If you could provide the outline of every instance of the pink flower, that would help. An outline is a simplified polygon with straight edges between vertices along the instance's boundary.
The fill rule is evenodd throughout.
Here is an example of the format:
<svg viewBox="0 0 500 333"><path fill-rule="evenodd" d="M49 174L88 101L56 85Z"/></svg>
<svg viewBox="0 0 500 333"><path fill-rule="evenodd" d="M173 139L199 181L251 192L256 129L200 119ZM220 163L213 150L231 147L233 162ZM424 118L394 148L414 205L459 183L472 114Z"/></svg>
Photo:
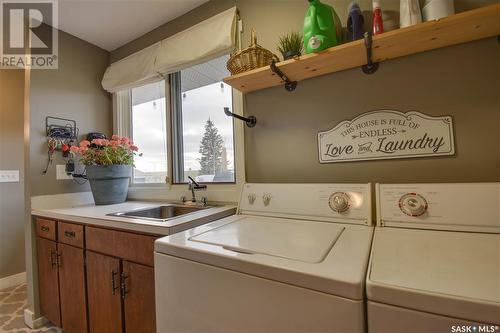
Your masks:
<svg viewBox="0 0 500 333"><path fill-rule="evenodd" d="M131 145L130 148L131 150L137 152L139 150L137 146L133 145Z"/></svg>
<svg viewBox="0 0 500 333"><path fill-rule="evenodd" d="M93 141L92 139L92 144L94 144L100 146L105 146L109 145L109 140L105 139L94 139Z"/></svg>
<svg viewBox="0 0 500 333"><path fill-rule="evenodd" d="M85 153L88 151L88 147L80 147L79 149L79 153L83 155Z"/></svg>
<svg viewBox="0 0 500 333"><path fill-rule="evenodd" d="M120 141L117 141L113 140L109 142L109 146L113 147L114 148L118 147L120 145Z"/></svg>
<svg viewBox="0 0 500 333"><path fill-rule="evenodd" d="M121 137L117 135L113 135L111 138L111 140L118 141L122 140L121 139Z"/></svg>
<svg viewBox="0 0 500 333"><path fill-rule="evenodd" d="M121 140L122 143L128 144L130 141L130 139L126 137L122 137Z"/></svg>
<svg viewBox="0 0 500 333"><path fill-rule="evenodd" d="M70 148L70 152L76 154L80 153L79 152L79 147L77 146L71 146Z"/></svg>
<svg viewBox="0 0 500 333"><path fill-rule="evenodd" d="M91 143L87 140L84 140L80 142L80 147L88 147L90 144Z"/></svg>

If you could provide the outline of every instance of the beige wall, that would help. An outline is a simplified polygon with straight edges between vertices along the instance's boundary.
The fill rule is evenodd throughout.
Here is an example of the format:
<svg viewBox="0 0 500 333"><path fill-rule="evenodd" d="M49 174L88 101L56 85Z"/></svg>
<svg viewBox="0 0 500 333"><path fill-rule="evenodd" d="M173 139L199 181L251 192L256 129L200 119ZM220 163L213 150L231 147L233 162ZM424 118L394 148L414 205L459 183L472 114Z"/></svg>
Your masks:
<svg viewBox="0 0 500 333"><path fill-rule="evenodd" d="M24 70L0 70L0 170L20 170L20 183L0 183L0 279L24 271L24 184L24 142L23 123L24 117L23 113L24 107Z"/></svg>
<svg viewBox="0 0 500 333"><path fill-rule="evenodd" d="M500 120L500 51L496 37L484 40L411 56L382 63L379 71L371 76L364 75L358 68L301 82L295 92L290 93L279 87L246 94L245 114L257 116L258 124L254 129L246 129L246 164L247 182L380 182L500 181L500 159L497 130ZM456 143L456 155L451 157L427 158L328 164L318 164L316 132L331 128L342 120L353 118L361 113L379 108L389 108L404 111L415 110L432 115L452 115L455 123ZM237 5L244 24L243 46L248 45L250 29L255 27L261 45L274 51L279 35L292 30L300 30L308 1L296 0L265 1L255 0L213 0L179 18L112 52L111 57L114 61L180 31L229 7ZM455 5L458 12L498 2L490 1L455 0ZM349 0L325 1L334 6L344 23ZM386 13L393 16L399 9L399 0L388 0L383 2ZM359 1L363 9L370 8L371 1Z"/></svg>
<svg viewBox="0 0 500 333"><path fill-rule="evenodd" d="M63 32L59 32L59 68L55 70L31 70L30 119L31 138L30 143L30 162L31 196L86 191L90 190L88 184L79 185L70 180L56 180L55 164L65 164L60 152L56 152L54 161L47 174L42 174L47 161L47 149L45 137L45 116L52 116L72 119L76 120L81 136L89 132L102 132L110 136L112 125L112 116L111 97L101 88L101 81L105 70L109 63L109 53L95 46Z"/></svg>

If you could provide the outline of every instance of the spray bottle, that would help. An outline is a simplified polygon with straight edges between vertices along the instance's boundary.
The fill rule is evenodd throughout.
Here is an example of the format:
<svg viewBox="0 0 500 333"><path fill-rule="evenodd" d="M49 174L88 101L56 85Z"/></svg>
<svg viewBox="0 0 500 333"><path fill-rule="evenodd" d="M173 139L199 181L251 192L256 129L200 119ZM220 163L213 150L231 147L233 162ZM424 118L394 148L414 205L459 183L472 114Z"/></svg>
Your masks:
<svg viewBox="0 0 500 333"><path fill-rule="evenodd" d="M384 32L383 21L382 16L382 12L380 4L380 0L373 0L373 35L375 35L380 34Z"/></svg>

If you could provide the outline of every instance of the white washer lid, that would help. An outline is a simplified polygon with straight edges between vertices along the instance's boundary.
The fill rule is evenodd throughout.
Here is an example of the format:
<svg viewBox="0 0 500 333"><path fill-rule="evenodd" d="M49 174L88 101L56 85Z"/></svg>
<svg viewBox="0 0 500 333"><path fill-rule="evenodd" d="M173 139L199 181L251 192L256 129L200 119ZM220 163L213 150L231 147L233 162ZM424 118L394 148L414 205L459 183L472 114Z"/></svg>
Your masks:
<svg viewBox="0 0 500 333"><path fill-rule="evenodd" d="M253 230L260 234L266 232L271 223L277 223L272 226L273 232L277 236L276 240L283 236L288 241L279 241L278 245L270 245L271 238L265 243L259 242L259 253L244 253L215 244L192 240L193 237L200 236L218 228L224 231L234 230L233 226L226 229L222 227L238 221L243 217L251 216L233 215L198 227L164 237L155 241L155 249L156 255L169 255L226 269L327 293L333 295L355 300L364 300L366 273L370 251L373 232L373 227L351 224L338 224L334 223L259 216L252 216L251 228L257 229L261 226L266 230ZM313 260L320 258L324 251L328 252L320 262L311 262L287 258L292 257L304 259L295 248L291 253L285 253L286 258L277 255L297 245L311 253L305 259ZM306 232L307 237L297 232L303 227L293 227L289 225L301 225L305 222L312 231L327 225L326 229L320 229L330 236L323 239L319 232ZM245 245L254 244L250 235L246 235ZM318 245L318 249L312 250L304 243L311 242L311 248ZM336 232L341 230L340 235L335 239ZM321 243L312 237L321 237ZM237 244L242 249L244 244ZM265 254L260 252L268 252L273 254ZM327 250L328 244L333 245ZM291 234L294 229L297 233ZM209 233L210 237L215 234Z"/></svg>
<svg viewBox="0 0 500 333"><path fill-rule="evenodd" d="M226 249L241 253L254 254L261 254L306 262L315 263L323 261L344 229L341 225L324 222L316 222L296 220L288 220L284 224L282 219L270 218L265 219L248 216L240 216L237 220L194 236L188 240L221 246Z"/></svg>
<svg viewBox="0 0 500 333"><path fill-rule="evenodd" d="M428 312L483 322L500 324L500 234L474 233L422 230L414 230L394 228L376 228L367 282L367 296L371 300Z"/></svg>

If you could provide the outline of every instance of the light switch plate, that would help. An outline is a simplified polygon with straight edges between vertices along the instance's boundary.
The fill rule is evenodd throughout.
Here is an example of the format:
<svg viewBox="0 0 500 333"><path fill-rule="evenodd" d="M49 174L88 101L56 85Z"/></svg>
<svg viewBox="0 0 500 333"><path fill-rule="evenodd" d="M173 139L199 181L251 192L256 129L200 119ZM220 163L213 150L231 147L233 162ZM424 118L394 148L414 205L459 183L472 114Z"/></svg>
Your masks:
<svg viewBox="0 0 500 333"><path fill-rule="evenodd" d="M19 182L19 170L0 170L0 183L6 183L15 182Z"/></svg>
<svg viewBox="0 0 500 333"><path fill-rule="evenodd" d="M56 179L59 180L70 180L74 178L70 175L67 175L66 170L66 165L62 164L64 165L56 165Z"/></svg>

